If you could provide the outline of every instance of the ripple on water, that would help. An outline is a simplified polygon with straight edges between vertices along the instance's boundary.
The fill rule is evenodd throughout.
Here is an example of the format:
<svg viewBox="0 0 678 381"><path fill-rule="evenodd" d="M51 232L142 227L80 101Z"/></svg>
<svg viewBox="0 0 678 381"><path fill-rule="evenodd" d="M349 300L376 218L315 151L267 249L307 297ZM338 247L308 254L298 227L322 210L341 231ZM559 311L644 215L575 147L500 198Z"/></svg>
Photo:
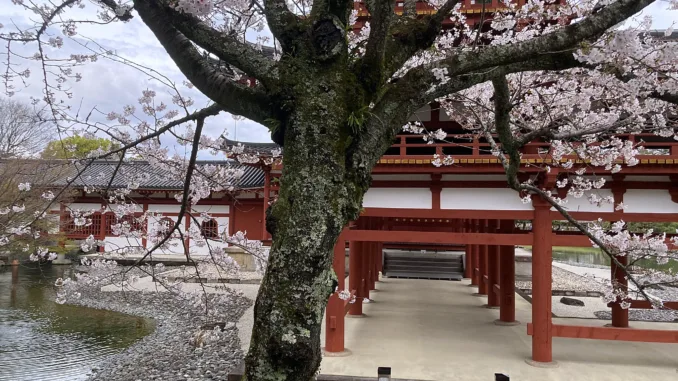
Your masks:
<svg viewBox="0 0 678 381"><path fill-rule="evenodd" d="M76 381L85 380L93 367L127 347L140 338L152 331L154 325L148 320L117 313L74 306L60 306L53 302L52 280L45 280L45 271L36 276L23 268L19 275L17 286L8 284L7 273L0 273L0 290L12 287L12 302L0 294L0 381Z"/></svg>

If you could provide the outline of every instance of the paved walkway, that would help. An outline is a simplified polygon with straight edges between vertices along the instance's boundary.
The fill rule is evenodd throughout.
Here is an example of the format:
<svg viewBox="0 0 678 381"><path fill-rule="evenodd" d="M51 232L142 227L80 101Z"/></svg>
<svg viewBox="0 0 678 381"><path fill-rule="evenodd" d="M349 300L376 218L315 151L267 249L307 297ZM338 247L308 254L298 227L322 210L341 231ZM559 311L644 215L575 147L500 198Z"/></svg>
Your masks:
<svg viewBox="0 0 678 381"><path fill-rule="evenodd" d="M320 373L331 375L376 376L377 366L391 366L393 378L408 378L424 380L485 381L494 380L494 372L503 373L518 381L559 381L582 380L609 381L678 380L678 344L657 344L554 338L553 353L560 366L550 369L532 367L523 362L531 355L531 337L526 334L525 322L530 322L531 305L520 297L516 296L516 316L523 324L513 327L502 327L492 324L499 311L483 308L486 298L471 296L476 289L468 286L468 281L457 282L399 279L384 279L377 284L378 291L370 293L374 303L364 305L365 318L346 318L346 346L353 354L347 357L324 357ZM558 324L602 326L606 321L588 319L553 319ZM678 324L631 322L633 327L655 329L678 329Z"/></svg>

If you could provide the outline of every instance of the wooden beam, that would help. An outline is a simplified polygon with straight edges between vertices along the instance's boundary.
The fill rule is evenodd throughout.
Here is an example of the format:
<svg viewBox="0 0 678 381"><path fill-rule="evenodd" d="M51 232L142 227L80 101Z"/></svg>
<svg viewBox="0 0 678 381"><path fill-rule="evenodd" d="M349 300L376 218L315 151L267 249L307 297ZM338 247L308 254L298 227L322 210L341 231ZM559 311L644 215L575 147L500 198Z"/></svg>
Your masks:
<svg viewBox="0 0 678 381"><path fill-rule="evenodd" d="M585 339L606 340L641 342L666 343L678 343L678 330L653 330L629 328L597 327L559 325L553 324L551 328L552 337L577 338ZM527 335L533 335L533 324L528 322L527 327Z"/></svg>
<svg viewBox="0 0 678 381"><path fill-rule="evenodd" d="M346 232L347 240L352 241L375 242L399 242L422 243L435 243L448 244L452 243L461 244L510 245L532 245L532 233L526 233L511 234L501 233L476 233L454 232L428 232L406 231L391 231L365 230L357 229Z"/></svg>

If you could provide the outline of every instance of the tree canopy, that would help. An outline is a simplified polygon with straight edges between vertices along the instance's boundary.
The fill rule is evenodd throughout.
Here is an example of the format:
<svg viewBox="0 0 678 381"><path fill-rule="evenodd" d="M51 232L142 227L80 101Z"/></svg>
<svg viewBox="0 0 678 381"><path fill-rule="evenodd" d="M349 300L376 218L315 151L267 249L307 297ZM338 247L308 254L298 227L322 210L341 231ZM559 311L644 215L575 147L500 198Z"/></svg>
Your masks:
<svg viewBox="0 0 678 381"><path fill-rule="evenodd" d="M94 154L99 153L106 153L120 147L119 143L115 143L108 139L96 137L88 138L83 136L75 135L61 139L50 141L41 154L41 157L45 159L84 159L90 157Z"/></svg>

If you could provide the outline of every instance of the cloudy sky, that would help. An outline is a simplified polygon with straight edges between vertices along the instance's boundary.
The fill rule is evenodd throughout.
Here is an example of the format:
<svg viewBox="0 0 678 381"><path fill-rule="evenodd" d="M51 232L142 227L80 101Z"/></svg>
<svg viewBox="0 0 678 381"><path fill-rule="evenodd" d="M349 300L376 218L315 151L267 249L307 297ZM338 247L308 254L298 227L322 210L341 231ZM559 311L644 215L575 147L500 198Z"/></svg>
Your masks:
<svg viewBox="0 0 678 381"><path fill-rule="evenodd" d="M82 24L78 26L78 34L71 40L64 36L59 28L49 29L50 35L64 37L64 48L47 50L46 54L52 58L69 56L74 53L89 53L80 44L96 47L87 39L91 39L120 56L157 71L176 83L184 96L192 96L197 106L207 105L207 99L198 92L185 87L181 84L185 79L146 26L136 16L132 21L125 23L118 22L107 25ZM137 105L143 89L154 89L165 103L171 104L171 90L142 72L125 65L104 58L92 63L88 63L75 69L84 76L81 82L68 81L74 97L68 101L73 107L88 111L93 107L105 112L115 111L120 112L124 105ZM229 115L224 114L207 120L204 133L215 138L226 130L231 139L260 142L271 141L265 128L253 122L245 120L235 120ZM4 24L0 33L7 33L16 27L23 28L32 26L36 16L25 11L10 0L0 0L0 24ZM12 61L31 69L31 76L26 80L29 86L25 88L20 82L15 82L18 91L15 97L27 101L31 96L42 97L40 69L35 61L18 62L19 58L13 57ZM678 19L678 11L666 11L667 3L660 1L647 8L642 14L653 16L653 29L665 29ZM70 9L63 19L96 19L96 6L88 1L84 9ZM29 56L35 54L35 46L14 46L14 51ZM176 153L183 153L186 148L177 146L171 139L165 139ZM7 58L4 41L0 55L4 71ZM104 121L103 115L92 117Z"/></svg>

